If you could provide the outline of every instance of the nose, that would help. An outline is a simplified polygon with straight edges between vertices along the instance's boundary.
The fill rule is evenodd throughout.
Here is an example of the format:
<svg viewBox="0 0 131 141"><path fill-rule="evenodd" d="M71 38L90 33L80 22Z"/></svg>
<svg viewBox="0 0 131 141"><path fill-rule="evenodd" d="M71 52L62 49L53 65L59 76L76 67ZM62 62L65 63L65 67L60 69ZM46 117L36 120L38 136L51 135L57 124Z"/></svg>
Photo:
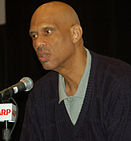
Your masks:
<svg viewBox="0 0 131 141"><path fill-rule="evenodd" d="M36 50L39 50L43 48L44 48L45 44L45 43L42 37L40 36L38 37L36 38L38 39L33 40L33 46L36 52L38 51Z"/></svg>
<svg viewBox="0 0 131 141"><path fill-rule="evenodd" d="M40 56L44 53L45 49L45 45L43 44L38 44L40 45L36 48L36 52L38 56Z"/></svg>

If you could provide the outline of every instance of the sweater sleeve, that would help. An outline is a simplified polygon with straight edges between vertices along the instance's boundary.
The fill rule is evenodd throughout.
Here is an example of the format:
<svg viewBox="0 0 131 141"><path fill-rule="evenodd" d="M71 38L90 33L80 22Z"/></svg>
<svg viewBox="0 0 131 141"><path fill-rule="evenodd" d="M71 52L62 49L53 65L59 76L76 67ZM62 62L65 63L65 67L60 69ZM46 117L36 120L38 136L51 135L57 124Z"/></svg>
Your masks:
<svg viewBox="0 0 131 141"><path fill-rule="evenodd" d="M106 117L107 117L106 120L107 138L108 141L131 141L131 76L127 76L129 77L122 77L122 79L116 80L118 81L114 84L111 96L108 104L108 111Z"/></svg>

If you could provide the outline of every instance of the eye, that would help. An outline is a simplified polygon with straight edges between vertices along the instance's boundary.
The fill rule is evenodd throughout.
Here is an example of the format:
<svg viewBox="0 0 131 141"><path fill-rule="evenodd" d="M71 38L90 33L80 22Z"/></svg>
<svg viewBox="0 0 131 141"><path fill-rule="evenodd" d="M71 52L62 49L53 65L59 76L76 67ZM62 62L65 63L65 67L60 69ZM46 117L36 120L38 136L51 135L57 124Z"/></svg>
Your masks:
<svg viewBox="0 0 131 141"><path fill-rule="evenodd" d="M52 31L49 29L44 32L47 34L51 34Z"/></svg>
<svg viewBox="0 0 131 141"><path fill-rule="evenodd" d="M32 39L35 39L39 36L37 34L33 34L31 35Z"/></svg>
<svg viewBox="0 0 131 141"><path fill-rule="evenodd" d="M52 32L52 30L50 29L45 29L44 31L44 35L50 35Z"/></svg>
<svg viewBox="0 0 131 141"><path fill-rule="evenodd" d="M54 30L52 27L45 27L47 28L43 28L43 34L46 36L51 35Z"/></svg>
<svg viewBox="0 0 131 141"><path fill-rule="evenodd" d="M38 33L36 32L30 32L29 34L32 39L33 40L34 40L38 38Z"/></svg>

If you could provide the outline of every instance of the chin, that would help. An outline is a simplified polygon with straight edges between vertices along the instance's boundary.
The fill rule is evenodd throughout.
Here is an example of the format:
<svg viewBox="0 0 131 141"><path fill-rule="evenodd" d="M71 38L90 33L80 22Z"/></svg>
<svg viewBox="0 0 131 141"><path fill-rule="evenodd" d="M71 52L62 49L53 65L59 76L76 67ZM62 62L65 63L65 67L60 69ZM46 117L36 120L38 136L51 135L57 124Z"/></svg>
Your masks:
<svg viewBox="0 0 131 141"><path fill-rule="evenodd" d="M56 66L51 64L47 62L46 62L42 64L43 68L46 70L55 70Z"/></svg>

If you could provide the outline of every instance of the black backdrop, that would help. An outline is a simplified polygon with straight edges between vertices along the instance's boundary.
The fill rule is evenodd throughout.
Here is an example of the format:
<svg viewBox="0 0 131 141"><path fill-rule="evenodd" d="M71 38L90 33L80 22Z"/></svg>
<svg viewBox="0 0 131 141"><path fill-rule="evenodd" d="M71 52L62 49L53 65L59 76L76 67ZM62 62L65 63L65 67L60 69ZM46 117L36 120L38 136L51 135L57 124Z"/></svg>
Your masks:
<svg viewBox="0 0 131 141"><path fill-rule="evenodd" d="M90 49L98 53L109 56L113 57L118 58L130 64L131 64L130 48L131 42L130 44L131 30L131 16L130 12L131 6L128 2L124 1L120 2L119 0L82 0L62 0L71 5L76 11L81 21L81 24L84 30L83 37L85 41L85 46ZM47 73L47 71L43 70L36 56L32 47L31 40L28 34L30 19L32 14L36 7L45 2L41 0L33 1L35 0L20 0L22 1L14 0L12 1L8 0L6 3L6 9L7 21L6 25L0 26L0 62L1 66L0 73L0 88L1 90L19 81L22 77L27 76L32 78L34 82L38 79L43 75ZM12 137L12 141L18 141L20 133L23 120L25 106L28 95L28 93L22 93L15 96L14 97L19 107L19 115L17 123L14 131ZM0 123L0 127L2 128L2 123Z"/></svg>

